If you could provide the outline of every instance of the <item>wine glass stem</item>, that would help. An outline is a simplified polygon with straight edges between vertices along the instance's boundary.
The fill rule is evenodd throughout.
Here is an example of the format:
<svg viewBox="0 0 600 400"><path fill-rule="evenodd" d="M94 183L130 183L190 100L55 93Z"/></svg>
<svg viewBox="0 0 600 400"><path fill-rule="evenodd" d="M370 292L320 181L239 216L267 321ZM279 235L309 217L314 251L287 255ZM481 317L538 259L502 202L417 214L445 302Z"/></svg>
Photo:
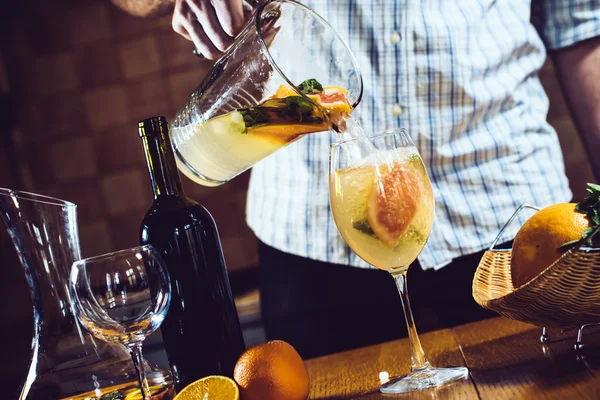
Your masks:
<svg viewBox="0 0 600 400"><path fill-rule="evenodd" d="M135 368L139 386L141 391L143 400L151 400L151 394L149 386L144 369L144 365L142 351L142 343L136 343L129 346L129 351Z"/></svg>
<svg viewBox="0 0 600 400"><path fill-rule="evenodd" d="M407 271L405 267L403 270L392 274L400 294L402 304L409 337L411 360L411 372L422 370L431 367L425 355L419 339L410 305L407 288L407 279L406 275Z"/></svg>

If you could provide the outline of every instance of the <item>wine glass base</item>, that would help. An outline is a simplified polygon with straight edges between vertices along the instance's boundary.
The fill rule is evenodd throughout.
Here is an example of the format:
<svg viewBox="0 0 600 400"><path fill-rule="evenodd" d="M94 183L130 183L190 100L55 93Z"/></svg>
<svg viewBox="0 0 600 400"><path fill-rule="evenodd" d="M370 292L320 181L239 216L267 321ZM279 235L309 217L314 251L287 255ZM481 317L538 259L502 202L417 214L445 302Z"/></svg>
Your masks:
<svg viewBox="0 0 600 400"><path fill-rule="evenodd" d="M428 367L418 371L414 371L407 375L393 378L380 386L381 393L392 394L403 393L422 390L430 388L436 388L444 385L468 377L468 369L465 367L452 367L438 368Z"/></svg>

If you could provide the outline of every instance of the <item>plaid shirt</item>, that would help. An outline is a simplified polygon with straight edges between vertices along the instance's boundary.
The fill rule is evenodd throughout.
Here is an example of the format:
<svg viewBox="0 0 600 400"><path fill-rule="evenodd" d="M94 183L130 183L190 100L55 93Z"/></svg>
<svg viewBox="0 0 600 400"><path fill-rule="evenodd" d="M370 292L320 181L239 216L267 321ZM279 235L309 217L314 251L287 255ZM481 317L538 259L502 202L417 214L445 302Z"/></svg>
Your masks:
<svg viewBox="0 0 600 400"><path fill-rule="evenodd" d="M527 203L543 206L572 199L555 130L546 122L548 100L536 74L546 59L546 48L561 48L600 34L600 0L543 0L533 4L529 0L314 0L304 2L326 19L343 38L355 54L363 74L364 98L354 113L368 133L403 126L408 129L424 161L433 184L436 206L434 228L419 260L423 268L441 268L457 257L486 249L519 205ZM335 139L325 132L306 137L262 161L253 168L247 202L247 221L260 240L282 251L317 260L363 267L369 266L352 252L338 233L330 210L328 186L329 145ZM513 238L519 224L513 224L506 232L506 239Z"/></svg>

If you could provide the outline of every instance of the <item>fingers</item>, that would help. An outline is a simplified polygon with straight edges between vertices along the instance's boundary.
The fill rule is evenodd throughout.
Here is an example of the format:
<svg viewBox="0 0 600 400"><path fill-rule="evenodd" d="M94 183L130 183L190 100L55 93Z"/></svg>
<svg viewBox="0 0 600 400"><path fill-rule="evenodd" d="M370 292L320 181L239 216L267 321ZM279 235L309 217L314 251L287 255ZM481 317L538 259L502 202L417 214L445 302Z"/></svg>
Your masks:
<svg viewBox="0 0 600 400"><path fill-rule="evenodd" d="M191 37L183 25L183 22L186 18L187 14L184 10L185 6L184 2L180 0L176 0L173 13L172 20L172 27L175 32L182 36L186 39L190 41L192 40Z"/></svg>
<svg viewBox="0 0 600 400"><path fill-rule="evenodd" d="M183 20L183 26L190 36L195 46L196 50L202 54L206 58L210 60L216 60L222 53L211 41L200 23L194 18Z"/></svg>
<svg viewBox="0 0 600 400"><path fill-rule="evenodd" d="M175 0L172 24L174 31L194 43L196 48L195 53L209 59L216 59L233 43L234 39L241 31L245 23L252 15L249 10L253 12L260 3L256 0L246 0L246 4L241 0Z"/></svg>
<svg viewBox="0 0 600 400"><path fill-rule="evenodd" d="M224 52L233 42L234 38L228 35L224 30L219 21L216 13L213 7L208 2L196 1L189 1L188 4L191 10L195 15L198 21L201 25L205 33L214 45L220 52Z"/></svg>
<svg viewBox="0 0 600 400"><path fill-rule="evenodd" d="M244 0L242 1L243 7L244 21L249 21L253 15L258 9L262 4L259 0Z"/></svg>
<svg viewBox="0 0 600 400"><path fill-rule="evenodd" d="M204 30L195 12L191 10L189 4L194 0L176 0L173 13L172 22L173 30L188 40L193 42L195 47L195 54L208 59L215 59L219 57L221 52L213 43ZM223 41L216 39L219 42ZM225 43L220 43L222 45Z"/></svg>
<svg viewBox="0 0 600 400"><path fill-rule="evenodd" d="M238 35L242 29L245 23L243 1L241 0L212 0L212 5L216 13L218 19L224 31L232 38Z"/></svg>

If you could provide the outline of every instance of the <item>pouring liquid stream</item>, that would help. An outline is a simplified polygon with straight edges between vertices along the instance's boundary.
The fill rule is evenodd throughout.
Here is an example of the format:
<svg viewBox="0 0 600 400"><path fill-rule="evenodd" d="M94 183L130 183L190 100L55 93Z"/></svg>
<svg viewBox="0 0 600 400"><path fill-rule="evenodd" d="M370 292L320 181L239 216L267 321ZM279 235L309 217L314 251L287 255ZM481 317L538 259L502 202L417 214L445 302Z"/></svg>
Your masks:
<svg viewBox="0 0 600 400"><path fill-rule="evenodd" d="M378 154L375 150L372 141L368 139L368 135L359 122L352 114L345 112L335 116L331 122L332 129L335 133L338 142L343 142L341 146L345 149L344 153L354 165L360 164L366 154ZM377 160L381 162L385 162L385 160Z"/></svg>

